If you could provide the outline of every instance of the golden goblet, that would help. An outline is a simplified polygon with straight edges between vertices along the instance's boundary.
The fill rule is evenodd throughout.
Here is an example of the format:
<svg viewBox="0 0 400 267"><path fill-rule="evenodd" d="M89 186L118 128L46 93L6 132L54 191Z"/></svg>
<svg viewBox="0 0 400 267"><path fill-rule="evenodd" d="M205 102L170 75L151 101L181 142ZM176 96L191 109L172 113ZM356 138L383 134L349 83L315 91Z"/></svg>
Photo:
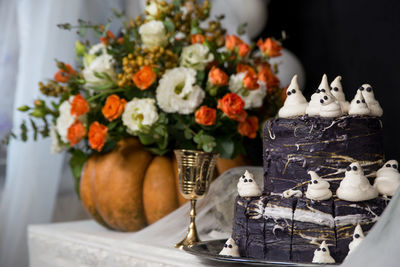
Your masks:
<svg viewBox="0 0 400 267"><path fill-rule="evenodd" d="M196 227L195 221L196 215L196 201L204 197L208 190L215 167L218 156L216 153L209 153L201 151L191 150L174 150L177 161L178 168L179 184L180 193L187 199L190 200L191 207L190 212L190 222L187 234L183 240L174 246L181 249L185 246L191 246L200 241Z"/></svg>

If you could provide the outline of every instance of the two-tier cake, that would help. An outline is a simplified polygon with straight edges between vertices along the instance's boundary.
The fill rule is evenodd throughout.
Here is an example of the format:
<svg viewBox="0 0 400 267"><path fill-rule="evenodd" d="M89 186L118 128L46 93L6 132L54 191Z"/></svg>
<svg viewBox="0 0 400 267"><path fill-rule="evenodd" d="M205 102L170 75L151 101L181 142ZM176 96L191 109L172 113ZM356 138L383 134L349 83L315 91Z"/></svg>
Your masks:
<svg viewBox="0 0 400 267"><path fill-rule="evenodd" d="M319 87L308 103L300 91L296 75L287 89L287 97L283 106L280 110L278 118L267 121L264 130L264 147L263 151L264 171L264 186L262 191L248 172L239 178L238 187L239 195L236 199L232 238L227 241L227 246L221 254L279 261L327 263L342 262L348 254L355 249L377 220L400 184L400 176L397 161L391 160L384 164L384 154L382 142L382 123L380 119L383 113L370 85L365 84L360 87L351 103L345 100L340 75L329 85L325 74Z"/></svg>

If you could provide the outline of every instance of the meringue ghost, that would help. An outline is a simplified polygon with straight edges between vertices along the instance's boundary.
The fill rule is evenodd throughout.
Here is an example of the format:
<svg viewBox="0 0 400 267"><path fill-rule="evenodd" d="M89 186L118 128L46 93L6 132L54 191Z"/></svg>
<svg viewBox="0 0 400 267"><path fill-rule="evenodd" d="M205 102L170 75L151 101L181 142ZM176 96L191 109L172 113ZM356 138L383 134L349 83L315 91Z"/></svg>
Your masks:
<svg viewBox="0 0 400 267"><path fill-rule="evenodd" d="M330 91L328 82L326 74L324 74L319 85L317 90L316 91L311 97L311 99L307 107L306 112L309 116L319 116L320 114L321 107L322 105L320 99L323 97L322 94L324 95L326 94L330 95Z"/></svg>
<svg viewBox="0 0 400 267"><path fill-rule="evenodd" d="M380 117L383 115L383 111L379 103L375 98L373 90L370 84L363 84L358 90L361 92L366 102L368 107L370 110L370 115L373 116Z"/></svg>
<svg viewBox="0 0 400 267"><path fill-rule="evenodd" d="M246 170L244 174L239 179L237 186L239 196L244 197L253 197L260 196L262 193L255 180L253 174L252 174Z"/></svg>
<svg viewBox="0 0 400 267"><path fill-rule="evenodd" d="M338 101L331 95L325 94L320 100L321 104L320 115L322 117L328 117L330 118L335 117L339 117L342 115L343 115L342 109Z"/></svg>
<svg viewBox="0 0 400 267"><path fill-rule="evenodd" d="M388 196L393 196L396 192L400 185L400 174L398 170L398 162L395 160L389 160L384 164L382 168L380 168L377 172L377 176L374 182L374 186L381 195Z"/></svg>
<svg viewBox="0 0 400 267"><path fill-rule="evenodd" d="M323 241L321 245L314 251L314 256L312 262L313 263L335 263L335 260L331 257L329 249L325 241Z"/></svg>
<svg viewBox="0 0 400 267"><path fill-rule="evenodd" d="M358 223L357 226L356 226L353 234L353 238L352 242L349 243L349 250L348 255L354 251L359 245L363 240L364 238L364 234L362 229L360 225Z"/></svg>
<svg viewBox="0 0 400 267"><path fill-rule="evenodd" d="M330 189L329 190L330 184L326 181L318 176L318 174L314 171L309 171L308 173L311 177L311 179L307 188L306 195L307 198L313 200L321 201L322 200L326 200L332 197L332 193Z"/></svg>
<svg viewBox="0 0 400 267"><path fill-rule="evenodd" d="M239 251L238 247L233 239L230 237L226 242L224 245L223 249L219 252L219 255L235 257L240 257Z"/></svg>
<svg viewBox="0 0 400 267"><path fill-rule="evenodd" d="M371 113L370 109L369 109L363 96L360 90L357 90L357 92L353 100L351 101L349 109L349 115L370 115Z"/></svg>
<svg viewBox="0 0 400 267"><path fill-rule="evenodd" d="M279 110L278 115L281 118L291 118L304 115L306 109L308 105L307 101L303 95L299 87L297 79L297 75L296 75L292 78L291 82L286 91L287 97L282 108Z"/></svg>
<svg viewBox="0 0 400 267"><path fill-rule="evenodd" d="M357 162L353 162L347 167L344 179L340 183L340 185L336 192L337 197L343 200L355 202L369 200L378 197L378 191L371 185L369 181L364 175L364 173L359 163Z"/></svg>
<svg viewBox="0 0 400 267"><path fill-rule="evenodd" d="M342 77L338 75L330 85L331 87L331 91L330 91L335 97L339 103L342 109L343 114L344 113L348 113L350 104L348 101L346 101L341 82Z"/></svg>

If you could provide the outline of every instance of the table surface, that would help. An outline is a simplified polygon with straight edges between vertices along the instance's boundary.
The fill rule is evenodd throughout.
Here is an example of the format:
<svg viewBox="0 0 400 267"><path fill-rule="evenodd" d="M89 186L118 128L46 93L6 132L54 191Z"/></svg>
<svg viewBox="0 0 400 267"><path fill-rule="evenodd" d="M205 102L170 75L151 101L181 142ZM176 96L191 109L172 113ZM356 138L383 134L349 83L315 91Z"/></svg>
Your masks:
<svg viewBox="0 0 400 267"><path fill-rule="evenodd" d="M135 233L123 233L109 230L99 225L95 222L91 220L65 223L57 223L41 225L30 225L28 230L30 266L34 267L38 266L42 267L49 266L201 266L227 266L229 265L204 260L173 247L173 243L169 245L163 244L156 245L160 242L152 244L151 239L146 243L135 241ZM179 242L179 236L175 239Z"/></svg>

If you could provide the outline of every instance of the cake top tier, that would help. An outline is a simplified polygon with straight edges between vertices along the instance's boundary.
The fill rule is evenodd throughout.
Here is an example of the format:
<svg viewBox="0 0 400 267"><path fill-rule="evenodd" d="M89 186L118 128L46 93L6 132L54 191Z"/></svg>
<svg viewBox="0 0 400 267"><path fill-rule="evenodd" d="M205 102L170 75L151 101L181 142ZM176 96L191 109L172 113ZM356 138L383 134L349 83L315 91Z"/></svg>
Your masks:
<svg viewBox="0 0 400 267"><path fill-rule="evenodd" d="M338 75L330 85L329 85L327 76L324 74L318 88L312 96L310 102L307 102L300 89L297 80L297 74L293 77L291 82L286 91L287 96L284 105L279 111L278 116L281 118L293 118L307 114L312 117L317 116L331 118L340 117L344 115L357 115L379 117L383 115L382 109L379 103L375 98L372 87L368 84L364 84L358 88L356 95L350 103L346 100L341 82L342 77Z"/></svg>

